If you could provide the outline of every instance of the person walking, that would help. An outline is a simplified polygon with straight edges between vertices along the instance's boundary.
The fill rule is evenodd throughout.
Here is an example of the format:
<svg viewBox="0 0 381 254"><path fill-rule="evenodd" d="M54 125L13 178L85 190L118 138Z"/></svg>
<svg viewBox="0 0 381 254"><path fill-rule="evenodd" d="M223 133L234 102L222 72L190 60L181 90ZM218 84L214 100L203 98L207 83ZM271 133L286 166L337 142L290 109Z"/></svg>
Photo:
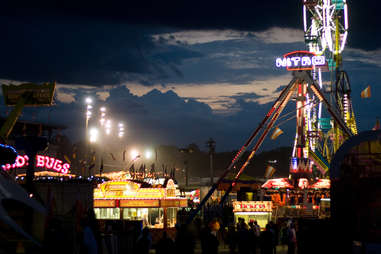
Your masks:
<svg viewBox="0 0 381 254"><path fill-rule="evenodd" d="M261 254L273 254L273 234L271 231L271 227L268 223L266 226L266 230L262 232L261 237Z"/></svg>
<svg viewBox="0 0 381 254"><path fill-rule="evenodd" d="M257 253L257 249L258 237L256 225L255 226L254 221L250 221L249 224L249 231L251 246L251 252L252 254L256 254Z"/></svg>
<svg viewBox="0 0 381 254"><path fill-rule="evenodd" d="M142 233L137 240L136 247L134 253L145 254L149 254L149 251L151 247L152 241L152 239L148 227L145 227L142 231Z"/></svg>
<svg viewBox="0 0 381 254"><path fill-rule="evenodd" d="M249 254L250 252L250 246L251 244L250 239L250 235L247 224L243 222L240 227L240 229L238 232L238 248L239 254Z"/></svg>
<svg viewBox="0 0 381 254"><path fill-rule="evenodd" d="M81 222L82 228L82 243L80 253L83 254L98 254L98 248L96 239L93 231L89 224L89 222L88 218L84 218Z"/></svg>
<svg viewBox="0 0 381 254"><path fill-rule="evenodd" d="M181 225L178 229L178 230L175 242L176 253L187 254L193 254L194 252L195 246L195 242L194 235L188 231L188 229L186 225Z"/></svg>
<svg viewBox="0 0 381 254"><path fill-rule="evenodd" d="M234 225L230 225L228 228L228 230L226 238L227 243L229 247L229 253L231 254L235 254L235 252L237 241L237 233L235 229Z"/></svg>
<svg viewBox="0 0 381 254"><path fill-rule="evenodd" d="M296 240L296 235L295 224L292 222L289 223L288 232L288 254L295 254L295 250L297 239Z"/></svg>
<svg viewBox="0 0 381 254"><path fill-rule="evenodd" d="M157 244L156 249L156 254L174 254L174 243L172 239L167 236L167 232L165 231L164 230L162 237Z"/></svg>

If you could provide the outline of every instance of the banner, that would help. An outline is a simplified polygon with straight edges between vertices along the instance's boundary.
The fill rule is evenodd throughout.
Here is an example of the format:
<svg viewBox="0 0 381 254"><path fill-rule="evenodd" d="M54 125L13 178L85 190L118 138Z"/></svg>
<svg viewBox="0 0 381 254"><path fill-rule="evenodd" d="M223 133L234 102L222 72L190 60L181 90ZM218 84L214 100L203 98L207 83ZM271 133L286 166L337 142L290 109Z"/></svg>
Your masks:
<svg viewBox="0 0 381 254"><path fill-rule="evenodd" d="M265 173L264 177L267 178L271 178L275 172L276 170L275 168L269 165L268 165L265 171Z"/></svg>
<svg viewBox="0 0 381 254"><path fill-rule="evenodd" d="M274 140L279 136L282 134L283 134L283 132L280 128L276 127L272 135L271 134L271 139Z"/></svg>
<svg viewBox="0 0 381 254"><path fill-rule="evenodd" d="M361 93L361 98L370 98L371 96L371 89L369 85L368 87L364 89Z"/></svg>

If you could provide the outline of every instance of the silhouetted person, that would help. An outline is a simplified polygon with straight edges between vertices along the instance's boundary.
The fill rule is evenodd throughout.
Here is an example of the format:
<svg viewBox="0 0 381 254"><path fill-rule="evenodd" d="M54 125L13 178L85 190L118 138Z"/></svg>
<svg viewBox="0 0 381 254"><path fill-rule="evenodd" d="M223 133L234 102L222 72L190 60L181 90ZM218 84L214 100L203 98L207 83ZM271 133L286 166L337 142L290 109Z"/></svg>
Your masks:
<svg viewBox="0 0 381 254"><path fill-rule="evenodd" d="M295 227L294 223L290 222L290 224L288 228L288 254L295 254L295 249L297 240L296 238L296 234Z"/></svg>
<svg viewBox="0 0 381 254"><path fill-rule="evenodd" d="M240 254L246 254L250 253L250 244L251 246L250 238L250 234L248 229L248 225L243 221L240 225L240 228L237 233L238 241L238 250Z"/></svg>
<svg viewBox="0 0 381 254"><path fill-rule="evenodd" d="M67 253L67 251L65 247L66 241L65 233L63 232L62 223L60 220L56 219L52 219L49 223L46 228L45 234L45 242L44 247L45 253L49 254L52 253L62 254ZM58 249L57 246L62 246Z"/></svg>
<svg viewBox="0 0 381 254"><path fill-rule="evenodd" d="M273 234L271 231L271 227L268 223L266 226L266 230L262 232L261 237L261 254L273 254Z"/></svg>
<svg viewBox="0 0 381 254"><path fill-rule="evenodd" d="M82 239L81 254L97 254L98 252L98 248L95 236L93 231L91 227L90 226L89 219L87 218L83 218L81 222L82 230Z"/></svg>
<svg viewBox="0 0 381 254"><path fill-rule="evenodd" d="M149 251L151 247L152 241L152 239L148 227L146 227L142 230L142 234L138 237L134 252L134 253L139 254L149 254Z"/></svg>
<svg viewBox="0 0 381 254"><path fill-rule="evenodd" d="M233 225L228 227L227 238L227 243L229 247L230 252L231 254L235 253L235 251L237 243L237 233L234 226Z"/></svg>
<svg viewBox="0 0 381 254"><path fill-rule="evenodd" d="M175 248L174 243L172 239L168 238L166 230L165 232L164 230L162 238L158 241L156 248L156 254L174 254L175 252L174 253Z"/></svg>
<svg viewBox="0 0 381 254"><path fill-rule="evenodd" d="M270 220L269 224L268 224L270 228L269 227L271 234L272 232L272 238L273 242L272 240L273 252L271 253L276 254L276 247L278 244L278 229L276 224L275 224L271 221Z"/></svg>
<svg viewBox="0 0 381 254"><path fill-rule="evenodd" d="M181 225L178 229L178 230L175 242L176 253L185 254L192 254L194 253L195 243L193 235L187 230L186 225Z"/></svg>

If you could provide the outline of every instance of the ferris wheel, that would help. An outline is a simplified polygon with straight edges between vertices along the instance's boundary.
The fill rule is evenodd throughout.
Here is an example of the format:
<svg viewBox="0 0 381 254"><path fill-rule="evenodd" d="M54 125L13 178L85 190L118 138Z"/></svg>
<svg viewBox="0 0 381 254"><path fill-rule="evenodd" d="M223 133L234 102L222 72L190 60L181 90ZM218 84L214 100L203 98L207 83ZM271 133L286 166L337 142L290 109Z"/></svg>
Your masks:
<svg viewBox="0 0 381 254"><path fill-rule="evenodd" d="M303 17L305 40L309 50L319 55L323 54L327 49L335 55L339 54L344 50L348 32L348 9L346 0L303 0Z"/></svg>

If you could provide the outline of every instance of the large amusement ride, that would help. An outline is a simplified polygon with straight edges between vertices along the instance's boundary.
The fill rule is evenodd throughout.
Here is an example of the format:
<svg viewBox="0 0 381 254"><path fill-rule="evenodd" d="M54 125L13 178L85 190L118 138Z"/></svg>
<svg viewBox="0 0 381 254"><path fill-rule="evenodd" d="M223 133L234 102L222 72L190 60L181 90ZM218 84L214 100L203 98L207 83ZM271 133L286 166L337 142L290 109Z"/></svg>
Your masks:
<svg viewBox="0 0 381 254"><path fill-rule="evenodd" d="M351 101L351 89L347 73L342 68L342 53L345 48L348 31L348 8L346 0L302 0L303 6L303 13L304 33L306 49L285 54L283 57L276 59L276 66L292 72L292 77L290 82L281 92L266 115L233 159L228 167L201 202L194 214L198 212L206 202L226 175L237 168L234 179L221 201L223 203L241 175L250 162L268 134L274 127L286 105L291 101L296 101L295 117L296 121L296 131L289 171L290 175L287 181L295 188L303 188L314 185L318 180L312 177L312 171L320 171L321 178L329 178L329 164L334 154L344 141L351 136L357 134L356 123ZM247 153L247 158L243 159Z"/></svg>

